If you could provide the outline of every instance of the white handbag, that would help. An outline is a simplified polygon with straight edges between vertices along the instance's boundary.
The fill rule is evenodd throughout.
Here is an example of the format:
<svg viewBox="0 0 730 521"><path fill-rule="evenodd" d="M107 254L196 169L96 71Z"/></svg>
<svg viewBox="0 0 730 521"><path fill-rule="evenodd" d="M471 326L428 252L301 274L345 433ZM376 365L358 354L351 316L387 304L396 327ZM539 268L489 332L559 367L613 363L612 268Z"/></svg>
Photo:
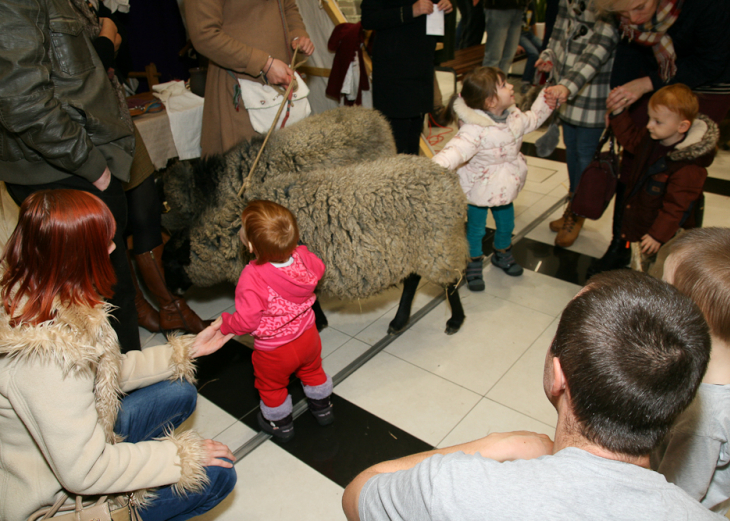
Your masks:
<svg viewBox="0 0 730 521"><path fill-rule="evenodd" d="M238 78L241 91L241 100L248 113L253 128L256 132L264 134L268 132L284 99L283 95L270 85L264 85L256 82ZM297 83L297 90L292 92L291 100L282 112L275 128L279 129L297 122L305 118L311 114L311 107L308 99L309 89L298 73L294 72Z"/></svg>

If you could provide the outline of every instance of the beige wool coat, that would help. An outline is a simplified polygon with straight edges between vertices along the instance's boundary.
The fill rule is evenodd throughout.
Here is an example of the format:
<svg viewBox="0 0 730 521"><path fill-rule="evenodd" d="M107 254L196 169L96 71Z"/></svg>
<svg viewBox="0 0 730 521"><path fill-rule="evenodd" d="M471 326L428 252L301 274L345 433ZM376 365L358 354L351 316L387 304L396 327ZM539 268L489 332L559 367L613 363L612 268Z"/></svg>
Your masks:
<svg viewBox="0 0 730 521"><path fill-rule="evenodd" d="M193 336L176 337L168 344L121 355L116 335L108 321L108 306L100 305L93 309L77 307L69 308L56 305L57 318L37 326L11 327L4 311L0 306L0 520L21 521L41 507L51 505L63 490L84 495L96 495L135 492L135 498L143 504L152 497L145 489L173 484L181 491L199 491L208 480L203 463L205 455L202 439L193 433L170 434L160 441L125 443L113 431L119 408L121 394L165 380L193 379L195 369L188 355Z"/></svg>
<svg viewBox="0 0 730 521"><path fill-rule="evenodd" d="M237 83L228 71L232 71L237 77L263 83L262 71L270 55L289 65L291 53L291 41L298 37L308 37L295 0L185 0L186 19L191 40L196 50L210 60L207 74L201 143L203 157L225 152L242 141L250 139L255 133L243 105L237 112L234 106L234 89ZM283 10L287 28L285 35L279 4Z"/></svg>

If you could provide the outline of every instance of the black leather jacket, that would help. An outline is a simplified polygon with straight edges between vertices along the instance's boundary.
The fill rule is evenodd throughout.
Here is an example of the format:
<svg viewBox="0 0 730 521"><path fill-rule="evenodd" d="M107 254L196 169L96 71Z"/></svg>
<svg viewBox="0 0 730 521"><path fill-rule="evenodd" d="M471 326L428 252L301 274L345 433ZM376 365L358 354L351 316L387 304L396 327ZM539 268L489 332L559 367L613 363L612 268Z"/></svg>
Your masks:
<svg viewBox="0 0 730 521"><path fill-rule="evenodd" d="M101 176L107 166L115 177L127 182L134 150L134 137L122 119L114 91L90 40L84 33L84 25L70 0L15 0L11 2L0 1L0 180L26 185L53 182L75 174L92 182Z"/></svg>

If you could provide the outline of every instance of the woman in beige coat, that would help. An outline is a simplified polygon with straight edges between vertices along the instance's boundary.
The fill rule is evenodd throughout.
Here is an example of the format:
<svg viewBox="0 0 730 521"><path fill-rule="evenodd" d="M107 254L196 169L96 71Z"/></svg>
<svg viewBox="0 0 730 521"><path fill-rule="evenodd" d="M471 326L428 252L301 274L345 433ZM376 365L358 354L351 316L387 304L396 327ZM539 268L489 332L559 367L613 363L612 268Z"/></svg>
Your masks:
<svg viewBox="0 0 730 521"><path fill-rule="evenodd" d="M250 139L255 133L246 110L234 96L238 78L287 87L293 76L289 66L293 49L298 47L301 54L312 55L314 47L306 31L295 0L186 0L185 11L189 34L195 49L210 60L206 83L201 144L203 157L225 152L242 141Z"/></svg>
<svg viewBox="0 0 730 521"><path fill-rule="evenodd" d="M109 320L110 306L102 299L110 297L115 279L109 258L115 226L110 210L94 195L76 190L48 190L31 194L21 205L19 222L2 256L0 323L0 520L22 521L39 508L53 504L62 494L87 496L129 494L144 521L186 519L209 510L231 491L236 481L232 452L222 443L203 439L191 432L177 433L173 430L193 412L197 396L192 359L216 351L230 338L221 334L217 323L197 335L172 337L168 344L122 354Z"/></svg>

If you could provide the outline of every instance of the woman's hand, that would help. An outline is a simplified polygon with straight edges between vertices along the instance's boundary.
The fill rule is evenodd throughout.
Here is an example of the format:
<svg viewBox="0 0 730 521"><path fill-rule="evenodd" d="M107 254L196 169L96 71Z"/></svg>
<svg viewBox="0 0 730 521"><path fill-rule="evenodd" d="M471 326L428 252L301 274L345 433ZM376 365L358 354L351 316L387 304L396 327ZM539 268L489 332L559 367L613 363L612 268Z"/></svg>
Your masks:
<svg viewBox="0 0 730 521"><path fill-rule="evenodd" d="M415 18L422 15L427 15L432 13L434 8L434 3L430 0L418 0L412 5L413 17Z"/></svg>
<svg viewBox="0 0 730 521"><path fill-rule="evenodd" d="M309 38L305 37L300 37L294 39L291 44L293 50L298 48L300 52L308 56L312 55L315 49L313 42Z"/></svg>
<svg viewBox="0 0 730 521"><path fill-rule="evenodd" d="M553 63L550 61L543 61L542 59L538 59L535 63L535 68L539 71L541 72L548 73L551 71L553 67Z"/></svg>
<svg viewBox="0 0 730 521"><path fill-rule="evenodd" d="M224 444L214 440L206 439L204 442L204 448L206 452L206 456L203 465L206 466L217 466L227 468L233 468L233 463L236 459L229 447ZM220 458L226 458L232 462L226 461Z"/></svg>
<svg viewBox="0 0 730 521"><path fill-rule="evenodd" d="M554 85L556 86L547 87L545 90L545 94L546 102L551 109L554 109L561 104L566 102L570 93L569 89L563 85Z"/></svg>
<svg viewBox="0 0 730 521"><path fill-rule="evenodd" d="M437 5L437 8L447 14L453 11L453 7L451 3L450 0L440 0Z"/></svg>
<svg viewBox="0 0 730 521"><path fill-rule="evenodd" d="M626 108L635 102L646 93L653 91L653 85L649 76L633 80L621 86L615 87L610 93L607 99L607 109L612 112L617 110Z"/></svg>
<svg viewBox="0 0 730 521"><path fill-rule="evenodd" d="M266 66L267 68L266 77L269 83L282 86L287 88L292 79L293 73L289 66L280 60L271 57L271 64Z"/></svg>
<svg viewBox="0 0 730 521"><path fill-rule="evenodd" d="M195 358L208 355L214 353L235 336L232 334L224 335L219 331L222 324L222 318L218 317L212 324L198 334L191 348L190 357Z"/></svg>
<svg viewBox="0 0 730 521"><path fill-rule="evenodd" d="M95 187L101 191L105 191L108 187L110 183L111 179L111 172L107 165L101 176L97 180L92 183Z"/></svg>

